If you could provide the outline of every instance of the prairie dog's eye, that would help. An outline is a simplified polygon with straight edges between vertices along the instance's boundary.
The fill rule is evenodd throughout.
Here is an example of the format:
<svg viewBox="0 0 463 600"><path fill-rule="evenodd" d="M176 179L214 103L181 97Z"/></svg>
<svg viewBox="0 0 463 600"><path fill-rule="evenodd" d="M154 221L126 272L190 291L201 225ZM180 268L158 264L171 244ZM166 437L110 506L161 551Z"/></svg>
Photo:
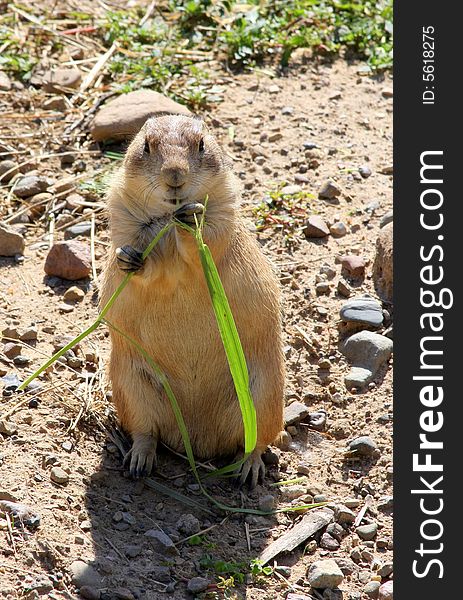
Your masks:
<svg viewBox="0 0 463 600"><path fill-rule="evenodd" d="M201 138L199 142L198 149L200 153L203 153L205 148L204 143L204 138Z"/></svg>
<svg viewBox="0 0 463 600"><path fill-rule="evenodd" d="M149 143L146 139L145 141L144 148L144 153L146 154L150 154L150 148Z"/></svg>

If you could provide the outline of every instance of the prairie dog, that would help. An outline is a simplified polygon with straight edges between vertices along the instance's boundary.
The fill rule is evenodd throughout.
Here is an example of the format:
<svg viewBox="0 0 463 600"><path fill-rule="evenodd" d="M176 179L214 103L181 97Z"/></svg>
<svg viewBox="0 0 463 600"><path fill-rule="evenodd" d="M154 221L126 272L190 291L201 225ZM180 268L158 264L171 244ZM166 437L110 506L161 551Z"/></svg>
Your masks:
<svg viewBox="0 0 463 600"><path fill-rule="evenodd" d="M283 427L284 362L282 351L278 280L253 236L247 230L240 217L238 185L219 146L200 118L171 115L150 118L129 146L124 161L109 190L108 203L112 244L102 283L101 302L103 306L120 283L126 269L137 271L108 314L108 320L140 343L165 373L180 405L196 457L211 458L243 451L244 442L242 417L193 235L179 227L172 228L162 239L142 265L141 254L159 231L173 216L191 224L195 213L200 215L207 195L208 201L203 234L213 256L229 300L248 365L250 385L257 413L257 447L241 469L242 482L249 476L253 486L264 472L261 454L275 439ZM129 457L131 475L148 475L153 467L158 439L179 452L184 450L180 432L164 390L149 366L133 346L117 332L111 330L112 347L109 368L114 400L122 426L132 435L133 444Z"/></svg>

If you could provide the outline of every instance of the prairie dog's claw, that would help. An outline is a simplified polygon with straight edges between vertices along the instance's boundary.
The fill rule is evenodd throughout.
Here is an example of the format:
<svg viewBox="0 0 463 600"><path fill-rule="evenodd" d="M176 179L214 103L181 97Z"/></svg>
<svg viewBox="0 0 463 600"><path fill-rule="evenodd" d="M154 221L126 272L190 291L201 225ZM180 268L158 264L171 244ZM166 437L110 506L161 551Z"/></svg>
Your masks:
<svg viewBox="0 0 463 600"><path fill-rule="evenodd" d="M175 219L185 224L190 225L196 225L195 214L197 217L198 222L204 211L204 205L200 203L189 203L179 207L173 214Z"/></svg>
<svg viewBox="0 0 463 600"><path fill-rule="evenodd" d="M123 271L128 272L135 272L139 270L143 267L143 262L142 253L136 250L130 245L126 245L116 249L116 255L118 267Z"/></svg>
<svg viewBox="0 0 463 600"><path fill-rule="evenodd" d="M249 483L249 489L254 489L259 481L263 480L265 476L265 466L262 459L262 452L259 450L255 450L244 463L241 468L240 482L239 483L242 487L248 479Z"/></svg>
<svg viewBox="0 0 463 600"><path fill-rule="evenodd" d="M131 477L135 479L149 476L156 462L156 451L157 441L153 436L146 434L135 434L133 437L133 443L132 447L125 457L123 463L124 466L129 465L129 472Z"/></svg>

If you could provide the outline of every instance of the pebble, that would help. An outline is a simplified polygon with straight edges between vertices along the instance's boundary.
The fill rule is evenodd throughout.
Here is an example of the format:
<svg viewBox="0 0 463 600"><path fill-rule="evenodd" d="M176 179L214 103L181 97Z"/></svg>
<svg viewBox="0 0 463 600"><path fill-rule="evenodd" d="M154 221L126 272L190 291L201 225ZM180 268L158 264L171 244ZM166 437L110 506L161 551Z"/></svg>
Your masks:
<svg viewBox="0 0 463 600"><path fill-rule="evenodd" d="M357 323L377 328L381 326L383 322L383 314L381 304L375 299L367 297L359 297L348 301L341 307L340 314L341 319L345 322L352 323Z"/></svg>
<svg viewBox="0 0 463 600"><path fill-rule="evenodd" d="M309 411L308 407L304 404L298 401L295 401L290 404L284 409L284 420L285 426L292 425L298 423L304 419L309 415Z"/></svg>
<svg viewBox="0 0 463 600"><path fill-rule="evenodd" d="M69 280L78 280L88 277L91 271L91 257L89 247L80 242L76 241L65 241L55 243L50 250L47 256L44 268L48 276L55 276Z"/></svg>
<svg viewBox="0 0 463 600"><path fill-rule="evenodd" d="M271 133L268 137L268 141L271 143L277 142L283 138L283 135L279 132L274 132L276 133Z"/></svg>
<svg viewBox="0 0 463 600"><path fill-rule="evenodd" d="M340 222L337 222L332 225L329 230L331 234L335 237L339 238L344 237L347 233L347 229L344 223Z"/></svg>
<svg viewBox="0 0 463 600"><path fill-rule="evenodd" d="M22 346L13 342L9 342L4 345L3 350L3 354L8 358L13 359L17 356L21 354L22 348Z"/></svg>
<svg viewBox="0 0 463 600"><path fill-rule="evenodd" d="M209 584L209 580L203 577L195 577L190 579L187 584L187 588L189 592L195 595L199 594L203 592L208 588Z"/></svg>
<svg viewBox="0 0 463 600"><path fill-rule="evenodd" d="M20 178L14 187L14 191L15 195L21 198L27 198L46 191L49 185L48 179L42 176L32 175L27 175Z"/></svg>
<svg viewBox="0 0 463 600"><path fill-rule="evenodd" d="M379 590L378 600L393 600L393 581L388 581L381 585L381 586Z"/></svg>
<svg viewBox="0 0 463 600"><path fill-rule="evenodd" d="M338 523L331 523L327 526L326 531L326 533L330 535L332 537L339 542L341 542L344 537L346 537L347 533L345 529Z"/></svg>
<svg viewBox="0 0 463 600"><path fill-rule="evenodd" d="M7 159L0 161L0 183L7 183L17 174L19 170L18 165L15 161ZM6 175L4 174L9 173Z"/></svg>
<svg viewBox="0 0 463 600"><path fill-rule="evenodd" d="M363 540L370 541L375 538L377 533L378 527L376 523L372 523L357 527L356 530L357 535Z"/></svg>
<svg viewBox="0 0 463 600"><path fill-rule="evenodd" d="M280 91L280 89L278 85L274 84L269 86L268 91L271 94L278 94Z"/></svg>
<svg viewBox="0 0 463 600"><path fill-rule="evenodd" d="M309 141L307 141L303 143L303 148L306 150L310 150L318 148L318 146L315 142Z"/></svg>
<svg viewBox="0 0 463 600"><path fill-rule="evenodd" d="M97 571L92 566L81 560L76 560L70 564L70 571L72 582L77 588L81 588L85 586L92 588L97 588L101 586L102 582L101 578Z"/></svg>
<svg viewBox="0 0 463 600"><path fill-rule="evenodd" d="M315 562L308 567L307 576L308 581L311 586L316 589L335 588L342 583L344 576L339 567L334 560L330 559Z"/></svg>
<svg viewBox="0 0 463 600"><path fill-rule="evenodd" d="M336 183L331 180L326 180L322 185L319 190L318 194L320 199L324 199L334 201L340 195L342 190L340 188Z"/></svg>
<svg viewBox="0 0 463 600"><path fill-rule="evenodd" d="M344 282L343 280L339 280L337 286L337 290L340 295L344 297L348 298L353 292L349 285Z"/></svg>
<svg viewBox="0 0 463 600"><path fill-rule="evenodd" d="M66 240L74 238L78 236L90 236L91 234L92 226L91 222L81 222L70 227L65 230L64 235L64 239Z"/></svg>
<svg viewBox="0 0 463 600"><path fill-rule="evenodd" d="M353 366L351 370L345 377L345 384L348 389L354 387L361 388L368 384L374 377L379 369L385 364L392 354L393 344L392 340L384 336L368 331L362 331L351 336L341 344L340 351L343 353Z"/></svg>
<svg viewBox="0 0 463 600"><path fill-rule="evenodd" d="M391 562L386 562L385 564L381 566L378 570L378 575L379 575L383 578L389 577L393 571L393 563Z"/></svg>
<svg viewBox="0 0 463 600"><path fill-rule="evenodd" d="M325 275L329 279L333 279L336 275L336 270L329 265L328 264L324 264L320 267L319 272L320 274Z"/></svg>
<svg viewBox="0 0 463 600"><path fill-rule="evenodd" d="M377 446L370 436L361 436L356 438L349 442L348 447L348 452L354 452L358 455L365 456L370 456L374 454L377 450Z"/></svg>
<svg viewBox="0 0 463 600"><path fill-rule="evenodd" d="M77 286L73 286L66 290L66 291L63 296L63 299L68 302L79 301L83 300L85 296L85 292Z"/></svg>
<svg viewBox="0 0 463 600"><path fill-rule="evenodd" d="M321 282L316 284L315 289L317 295L325 295L330 293L330 284L327 282Z"/></svg>
<svg viewBox="0 0 463 600"><path fill-rule="evenodd" d="M50 473L50 477L52 481L58 484L67 484L69 481L69 474L65 472L62 468L58 467L53 467Z"/></svg>
<svg viewBox="0 0 463 600"><path fill-rule="evenodd" d="M385 227L388 224L393 221L393 210L389 211L381 218L379 226L381 228Z"/></svg>
<svg viewBox="0 0 463 600"><path fill-rule="evenodd" d="M366 260L361 257L356 255L346 255L341 258L341 262L343 270L353 279L363 279L365 275Z"/></svg>
<svg viewBox="0 0 463 600"><path fill-rule="evenodd" d="M294 195L299 193L303 190L302 189L300 185L288 185L283 187L280 191L281 194L286 195Z"/></svg>
<svg viewBox="0 0 463 600"><path fill-rule="evenodd" d="M276 501L274 496L270 494L267 494L259 498L258 506L260 511L268 512L273 511L276 505Z"/></svg>
<svg viewBox="0 0 463 600"><path fill-rule="evenodd" d="M327 550L334 551L340 548L340 542L333 537L328 533L326 531L322 536L320 542L320 547L325 549Z"/></svg>
<svg viewBox="0 0 463 600"><path fill-rule="evenodd" d="M367 178L371 176L372 172L369 166L367 165L361 165L358 170L362 178L366 179Z"/></svg>
<svg viewBox="0 0 463 600"><path fill-rule="evenodd" d="M37 341L38 331L36 327L33 326L28 328L21 334L19 339L23 341Z"/></svg>
<svg viewBox="0 0 463 600"><path fill-rule="evenodd" d="M324 220L320 216L316 215L312 215L307 219L304 230L304 233L307 238L322 238L327 236L330 234L330 230Z"/></svg>
<svg viewBox="0 0 463 600"><path fill-rule="evenodd" d="M63 88L77 89L79 86L82 79L82 74L80 70L75 67L69 68L59 68L46 71L43 77L42 86L45 92L52 93L61 92Z"/></svg>
<svg viewBox="0 0 463 600"><path fill-rule="evenodd" d="M8 225L0 225L0 256L14 257L14 256L23 254L25 247L25 241L23 236Z"/></svg>
<svg viewBox="0 0 463 600"><path fill-rule="evenodd" d="M28 357L21 355L17 356L13 359L13 362L16 366L21 367L26 366L30 363L31 359Z"/></svg>
<svg viewBox="0 0 463 600"><path fill-rule="evenodd" d="M17 432L17 428L16 424L11 421L4 420L0 420L0 434L3 434L7 436L11 436L16 434Z"/></svg>
<svg viewBox="0 0 463 600"><path fill-rule="evenodd" d="M286 116L288 115L292 115L294 112L294 108L290 106L286 106L282 108L281 113Z"/></svg>
<svg viewBox="0 0 463 600"><path fill-rule="evenodd" d="M12 85L10 80L6 73L4 71L0 71L0 91L7 91L11 90Z"/></svg>
<svg viewBox="0 0 463 600"><path fill-rule="evenodd" d="M393 98L393 88L391 87L387 87L382 89L382 96L385 98Z"/></svg>
<svg viewBox="0 0 463 600"><path fill-rule="evenodd" d="M178 531L187 536L193 535L199 532L201 528L200 522L194 515L190 514L185 514L180 516L177 523L177 527Z"/></svg>
<svg viewBox="0 0 463 600"><path fill-rule="evenodd" d="M159 112L174 114L191 115L190 111L186 107L159 93L148 89L143 89L119 95L113 100L104 104L98 112L90 125L90 131L93 138L98 141L110 139L129 139L138 132L148 118Z"/></svg>
<svg viewBox="0 0 463 600"><path fill-rule="evenodd" d="M286 501L291 501L301 497L307 494L307 490L305 486L299 485L287 485L283 486L281 491L283 499Z"/></svg>
<svg viewBox="0 0 463 600"><path fill-rule="evenodd" d="M148 538L155 552L171 555L178 555L178 551L172 540L168 535L161 531L156 529L152 529L147 531L144 535Z"/></svg>
<svg viewBox="0 0 463 600"><path fill-rule="evenodd" d="M380 586L380 583L376 581L369 581L365 586L363 590L366 595L371 598L377 598Z"/></svg>
<svg viewBox="0 0 463 600"><path fill-rule="evenodd" d="M336 505L335 514L335 519L337 523L341 524L352 524L355 520L355 516L353 512L348 508L344 505Z"/></svg>

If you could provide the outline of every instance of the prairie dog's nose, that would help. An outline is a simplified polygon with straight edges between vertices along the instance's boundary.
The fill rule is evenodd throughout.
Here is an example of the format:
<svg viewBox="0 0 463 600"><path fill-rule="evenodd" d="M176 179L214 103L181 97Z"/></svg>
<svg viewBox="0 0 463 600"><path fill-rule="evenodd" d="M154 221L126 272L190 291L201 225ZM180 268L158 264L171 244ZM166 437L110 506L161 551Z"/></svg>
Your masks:
<svg viewBox="0 0 463 600"><path fill-rule="evenodd" d="M188 165L166 165L162 167L161 172L162 177L166 185L173 188L178 188L183 186L186 181L189 171Z"/></svg>

